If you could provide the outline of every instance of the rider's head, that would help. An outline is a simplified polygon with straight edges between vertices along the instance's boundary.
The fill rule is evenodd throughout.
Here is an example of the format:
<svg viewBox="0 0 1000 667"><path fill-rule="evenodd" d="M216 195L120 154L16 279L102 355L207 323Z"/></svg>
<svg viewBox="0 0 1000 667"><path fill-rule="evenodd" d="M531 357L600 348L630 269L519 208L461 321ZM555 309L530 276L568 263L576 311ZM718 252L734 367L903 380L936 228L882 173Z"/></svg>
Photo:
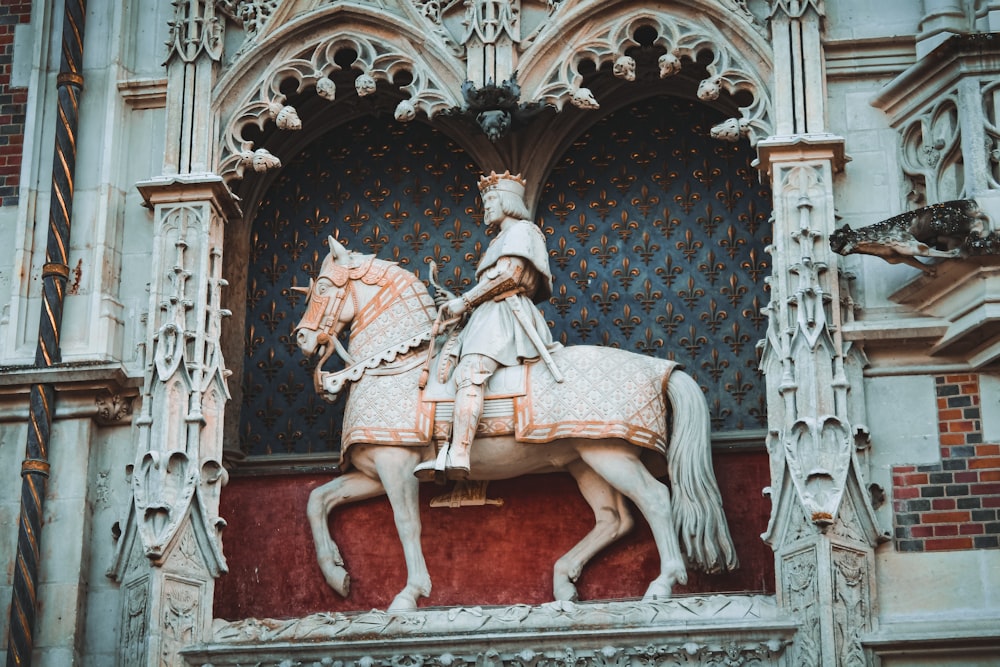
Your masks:
<svg viewBox="0 0 1000 667"><path fill-rule="evenodd" d="M530 220L530 215L524 202L525 187L526 181L519 175L511 175L509 170L500 175L493 172L481 178L479 184L480 193L484 196L491 192L496 194L500 208L505 215L512 218L523 220Z"/></svg>

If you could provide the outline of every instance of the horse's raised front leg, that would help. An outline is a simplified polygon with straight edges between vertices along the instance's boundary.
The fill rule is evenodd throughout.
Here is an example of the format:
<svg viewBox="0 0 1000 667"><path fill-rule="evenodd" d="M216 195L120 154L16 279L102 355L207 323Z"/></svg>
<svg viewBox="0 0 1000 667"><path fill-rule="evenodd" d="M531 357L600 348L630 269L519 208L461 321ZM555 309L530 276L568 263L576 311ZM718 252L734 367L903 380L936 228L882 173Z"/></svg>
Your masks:
<svg viewBox="0 0 1000 667"><path fill-rule="evenodd" d="M639 459L637 448L631 445L595 442L581 442L578 448L582 459L614 487L634 502L649 524L660 558L660 574L649 586L643 597L647 600L670 597L674 583L687 583L687 573L672 515L670 493L667 487L654 478Z"/></svg>
<svg viewBox="0 0 1000 667"><path fill-rule="evenodd" d="M331 537L328 525L328 516L331 510L337 506L378 496L385 492L380 481L357 471L351 471L313 490L310 495L307 507L307 514L313 535L319 566L328 585L341 595L346 597L350 589L350 578L337 545Z"/></svg>
<svg viewBox="0 0 1000 667"><path fill-rule="evenodd" d="M421 546L421 524L419 512L419 482L413 475L414 468L420 461L420 449L410 447L381 447L368 450L376 471L392 507L396 526L403 549L407 570L407 583L403 590L397 594L389 607L389 611L407 611L416 609L418 599L430 595L431 583Z"/></svg>
<svg viewBox="0 0 1000 667"><path fill-rule="evenodd" d="M580 575L584 566L601 550L627 533L633 527L633 520L624 502L623 496L583 461L578 460L566 467L577 482L581 493L593 511L595 518L595 526L582 540L556 562L553 575L553 592L556 600L573 601L577 600L577 590L574 584Z"/></svg>

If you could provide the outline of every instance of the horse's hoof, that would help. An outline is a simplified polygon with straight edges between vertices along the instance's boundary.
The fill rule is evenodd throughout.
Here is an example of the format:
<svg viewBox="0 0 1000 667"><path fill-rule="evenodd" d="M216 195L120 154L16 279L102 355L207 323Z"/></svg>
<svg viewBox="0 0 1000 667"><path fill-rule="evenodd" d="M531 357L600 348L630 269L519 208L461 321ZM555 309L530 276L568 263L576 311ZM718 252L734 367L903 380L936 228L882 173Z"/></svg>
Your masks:
<svg viewBox="0 0 1000 667"><path fill-rule="evenodd" d="M563 601L574 602L578 601L578 592L576 587L569 581L564 581L554 585L554 599L558 601Z"/></svg>
<svg viewBox="0 0 1000 667"><path fill-rule="evenodd" d="M324 570L324 577L329 586L336 592L343 597L349 596L351 580L349 574L344 567L334 566Z"/></svg>
<svg viewBox="0 0 1000 667"><path fill-rule="evenodd" d="M394 598L387 611L392 612L400 612L415 611L417 608L417 600L421 597L427 597L430 593L430 582L425 585L409 584L398 594Z"/></svg>
<svg viewBox="0 0 1000 667"><path fill-rule="evenodd" d="M417 607L415 599L403 593L399 593L393 600L386 611L391 612L402 612L415 611Z"/></svg>
<svg viewBox="0 0 1000 667"><path fill-rule="evenodd" d="M657 579L652 582L643 596L643 601L649 602L651 601L671 599L672 595L672 584L668 582L664 582Z"/></svg>

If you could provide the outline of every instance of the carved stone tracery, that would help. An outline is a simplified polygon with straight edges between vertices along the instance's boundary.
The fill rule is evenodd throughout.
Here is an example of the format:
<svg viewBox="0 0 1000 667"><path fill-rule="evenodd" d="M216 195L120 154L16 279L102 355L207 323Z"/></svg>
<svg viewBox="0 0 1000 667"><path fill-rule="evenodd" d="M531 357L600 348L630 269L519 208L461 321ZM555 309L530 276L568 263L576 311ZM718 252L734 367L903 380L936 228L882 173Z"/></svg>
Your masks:
<svg viewBox="0 0 1000 667"><path fill-rule="evenodd" d="M961 146L961 129L958 117L958 102L954 92L937 100L933 108L908 122L900 131L902 142L901 166L910 184L906 197L913 209L931 203L962 198L964 191L963 173L964 167Z"/></svg>
<svg viewBox="0 0 1000 667"><path fill-rule="evenodd" d="M309 24L309 36L282 50L270 29L254 51L237 61L219 88L223 148L217 157L217 172L228 180L242 178L247 166L261 172L280 167L280 159L247 137L260 135L269 121L286 130L298 130L298 123L282 124L281 115L290 116L284 91L292 80L297 95L313 86L320 97L332 101L338 94L330 76L343 68L334 58L339 51L350 50L358 55L350 67L360 72L358 95L368 95L379 82L393 83L402 72L410 80L398 88L406 97L396 109L396 119L407 123L421 113L431 119L445 110L463 108L462 81L471 80L473 86L498 85L516 75L525 104L551 105L559 111L568 103L584 109L599 109L600 101L582 84L581 63L590 62L597 68L617 62L621 79L634 81L628 51L641 46L634 36L639 28L657 33L651 47L664 52L658 66L661 79L678 73L683 61L711 53L706 77L697 88L698 99L711 103L725 94L749 93L750 103L739 107L739 115L712 131L713 137L733 141L746 137L753 144L771 133L771 112L765 84L770 75L765 60L751 60L747 55L764 49L757 30L746 30L740 42L709 18L691 8L679 8L673 15L616 8L592 17L593 9L571 7L560 11L561 22L542 22L534 33L523 39L518 2L494 0L467 3L463 33L449 36L441 18L445 13L458 11L457 5L431 3L402 5L425 30L359 5L319 9L291 19L279 32L295 36ZM248 76L256 61L269 63L261 73ZM316 28L333 19L336 27L328 31ZM392 27L372 31L373 20ZM576 25L586 25L586 31L574 32Z"/></svg>
<svg viewBox="0 0 1000 667"><path fill-rule="evenodd" d="M224 127L217 171L225 178L242 178L246 167L251 166L257 171L267 171L281 166L280 160L271 156L268 163L262 165L257 157L263 149L244 137L250 126L262 132L269 121L275 122L279 129L294 131L301 128L301 123L279 124L278 117L283 113L290 116L282 88L286 81L294 81L297 93L313 86L321 98L331 101L337 98L336 88L330 76L343 68L335 61L339 52L351 51L357 55L350 67L362 71L355 83L360 96L371 94L379 81L392 82L404 72L411 80L399 90L409 96L408 102L415 114L418 110L430 117L461 104L460 87L462 76L457 69L457 63L447 62L441 58L430 68L416 61L411 54L425 49L417 46L419 37L401 29L391 38L377 38L360 28L352 30L346 26L331 37L322 31L315 32L321 37L305 47L285 49L274 57L271 64L228 119Z"/></svg>

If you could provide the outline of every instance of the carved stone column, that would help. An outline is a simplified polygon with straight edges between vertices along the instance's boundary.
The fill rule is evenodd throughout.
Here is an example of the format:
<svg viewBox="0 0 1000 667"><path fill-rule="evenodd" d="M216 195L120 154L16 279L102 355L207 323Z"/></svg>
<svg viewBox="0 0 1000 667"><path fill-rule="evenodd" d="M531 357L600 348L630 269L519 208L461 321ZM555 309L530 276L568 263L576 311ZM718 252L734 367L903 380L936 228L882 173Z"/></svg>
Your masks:
<svg viewBox="0 0 1000 667"><path fill-rule="evenodd" d="M138 184L139 190L154 212L155 229L145 377L141 411L136 419L137 449L134 465L128 466L133 498L119 538L118 553L110 574L121 583L121 665L175 664L178 649L210 638L214 578L226 570L220 537L225 523L218 515L219 495L228 475L222 465L223 408L228 396L226 372L219 345L220 322L228 313L220 307L223 224L240 213L220 176L172 176Z"/></svg>
<svg viewBox="0 0 1000 667"><path fill-rule="evenodd" d="M822 79L821 2L776 0L772 7L771 30L776 53L793 53L792 57L775 59L775 88L783 98L776 103L778 132L788 133L758 142L761 167L769 174L774 200L771 291L768 330L761 363L767 382L772 514L765 537L775 550L779 604L803 623L793 646L793 664L826 665L863 665L873 663L860 644L860 635L877 623L874 608L874 547L881 538L867 490L867 449L862 370L866 362L862 351L841 337L841 324L852 319L853 305L837 260L826 239L836 226L833 197L834 176L844 165L844 139L825 132L825 87Z"/></svg>
<svg viewBox="0 0 1000 667"><path fill-rule="evenodd" d="M153 210L154 236L141 408L135 419L135 459L127 470L133 496L119 530L116 558L109 575L121 583L119 665L183 665L177 651L210 638L215 578L227 569L220 539L225 523L218 515L220 493L228 475L222 464L224 407L229 395L220 344L221 320L230 314L221 307L223 237L225 221L240 216L238 204L221 177L208 173L214 147L210 97L222 51L223 20L215 15L214 0L174 0L175 15L170 27L164 176L137 184L147 206Z"/></svg>

